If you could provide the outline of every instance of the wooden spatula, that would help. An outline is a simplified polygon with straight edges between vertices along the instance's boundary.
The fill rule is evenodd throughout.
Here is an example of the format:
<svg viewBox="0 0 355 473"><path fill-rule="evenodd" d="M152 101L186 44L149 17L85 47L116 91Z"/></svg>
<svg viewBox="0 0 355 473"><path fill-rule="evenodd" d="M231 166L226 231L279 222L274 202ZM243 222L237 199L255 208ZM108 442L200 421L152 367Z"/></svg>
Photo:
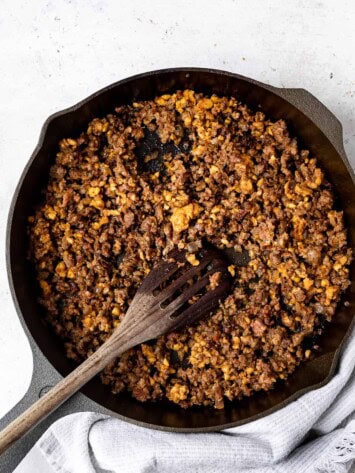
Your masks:
<svg viewBox="0 0 355 473"><path fill-rule="evenodd" d="M227 269L228 264L219 251L215 250L202 250L198 256L198 261L194 260L195 267L186 261L186 252L179 252L174 254L154 268L144 280L137 292L122 322L102 346L66 377L10 424L0 434L0 453L4 452L13 443L25 434L75 393L114 359L129 349L139 344L192 323L212 312L227 295L230 289L230 276ZM216 282L212 283L214 274Z"/></svg>

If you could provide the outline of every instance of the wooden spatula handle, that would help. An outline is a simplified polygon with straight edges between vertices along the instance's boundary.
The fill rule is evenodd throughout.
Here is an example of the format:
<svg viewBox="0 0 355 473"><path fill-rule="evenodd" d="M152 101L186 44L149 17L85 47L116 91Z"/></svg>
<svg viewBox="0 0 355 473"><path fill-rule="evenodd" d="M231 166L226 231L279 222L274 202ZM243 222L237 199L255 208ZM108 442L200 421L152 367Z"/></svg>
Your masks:
<svg viewBox="0 0 355 473"><path fill-rule="evenodd" d="M13 443L24 435L63 403L76 392L86 383L102 370L109 363L116 357L133 346L132 341L126 342L125 337L111 337L108 341L65 378L62 380L47 393L12 422L0 433L0 454L10 447Z"/></svg>

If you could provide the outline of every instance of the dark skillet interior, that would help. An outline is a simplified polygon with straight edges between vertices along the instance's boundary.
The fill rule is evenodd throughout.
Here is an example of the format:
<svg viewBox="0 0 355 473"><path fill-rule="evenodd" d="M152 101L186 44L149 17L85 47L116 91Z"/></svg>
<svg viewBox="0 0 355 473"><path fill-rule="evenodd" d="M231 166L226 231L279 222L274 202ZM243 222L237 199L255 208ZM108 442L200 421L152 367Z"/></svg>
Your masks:
<svg viewBox="0 0 355 473"><path fill-rule="evenodd" d="M37 303L35 295L37 291L34 273L26 259L27 246L26 219L39 199L41 190L45 185L49 170L56 154L58 141L65 136L74 136L86 127L89 120L109 113L119 104L152 98L156 95L171 92L177 89L190 88L200 92L235 96L254 109L260 107L271 119L285 118L292 133L298 137L300 144L309 149L322 165L334 187L339 199L339 206L343 208L348 229L350 246L354 248L355 236L355 199L354 184L340 156L322 132L300 111L283 99L266 89L244 78L216 71L179 69L145 74L117 83L96 94L70 110L51 119L42 145L35 153L19 188L10 225L10 267L15 293L24 319L34 339L46 357L63 376L73 369L73 364L66 359L63 348L56 338L40 320L41 309ZM222 410L214 410L210 408L193 408L185 410L168 403L139 403L127 394L115 396L96 378L81 390L93 400L115 413L153 428L204 430L211 430L244 423L278 409L307 390L324 381L331 371L334 351L338 348L351 323L355 304L354 284L352 284L340 303L334 320L326 329L320 342L321 352L316 359L302 365L286 382L277 384L273 391L266 393L262 392L244 400L230 403ZM351 279L354 282L354 263L351 270ZM350 305L344 305L344 301L348 301Z"/></svg>

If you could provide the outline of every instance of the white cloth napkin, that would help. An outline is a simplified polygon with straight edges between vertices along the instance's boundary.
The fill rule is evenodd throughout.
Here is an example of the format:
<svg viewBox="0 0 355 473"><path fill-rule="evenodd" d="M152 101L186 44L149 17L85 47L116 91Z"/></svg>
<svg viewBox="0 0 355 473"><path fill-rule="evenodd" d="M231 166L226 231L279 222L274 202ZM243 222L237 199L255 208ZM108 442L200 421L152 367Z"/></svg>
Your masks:
<svg viewBox="0 0 355 473"><path fill-rule="evenodd" d="M216 433L196 434L180 434L155 431L132 425L97 413L87 412L67 416L54 423L41 438L13 473L190 473L343 473L353 471L355 456L355 330L344 348L337 373L327 385L305 395L276 413L248 424ZM309 433L317 438L304 443Z"/></svg>

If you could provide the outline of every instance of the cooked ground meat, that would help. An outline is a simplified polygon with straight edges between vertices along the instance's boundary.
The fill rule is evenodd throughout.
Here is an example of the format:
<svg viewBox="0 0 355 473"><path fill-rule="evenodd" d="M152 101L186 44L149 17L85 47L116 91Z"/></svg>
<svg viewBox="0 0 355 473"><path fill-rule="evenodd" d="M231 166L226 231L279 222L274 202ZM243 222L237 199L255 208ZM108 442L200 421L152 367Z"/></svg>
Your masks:
<svg viewBox="0 0 355 473"><path fill-rule="evenodd" d="M247 252L249 260L245 266L230 265L229 270L234 279L232 292L212 316L177 333L172 333L130 350L105 369L101 379L117 393L125 389L140 401L167 398L185 408L194 405L209 405L222 409L225 401L252 395L255 391L271 389L277 379L285 379L311 352L308 341L321 332L325 320L331 320L341 293L349 285L348 268L351 258L341 211L334 210L332 189L315 159L307 150L299 150L296 139L290 136L284 121L271 121L260 111L254 113L234 98L207 96L187 90L150 100L117 107L112 114L92 120L81 136L63 139L51 171L43 202L29 219L30 256L36 267L46 319L63 341L68 357L80 362L95 351L120 323L139 285L154 265L175 248L186 248L190 263L194 264L195 253L207 242L221 249ZM142 158L141 148L148 134L158 135L165 151L160 161L156 151ZM212 288L219 282L217 274L211 281Z"/></svg>

